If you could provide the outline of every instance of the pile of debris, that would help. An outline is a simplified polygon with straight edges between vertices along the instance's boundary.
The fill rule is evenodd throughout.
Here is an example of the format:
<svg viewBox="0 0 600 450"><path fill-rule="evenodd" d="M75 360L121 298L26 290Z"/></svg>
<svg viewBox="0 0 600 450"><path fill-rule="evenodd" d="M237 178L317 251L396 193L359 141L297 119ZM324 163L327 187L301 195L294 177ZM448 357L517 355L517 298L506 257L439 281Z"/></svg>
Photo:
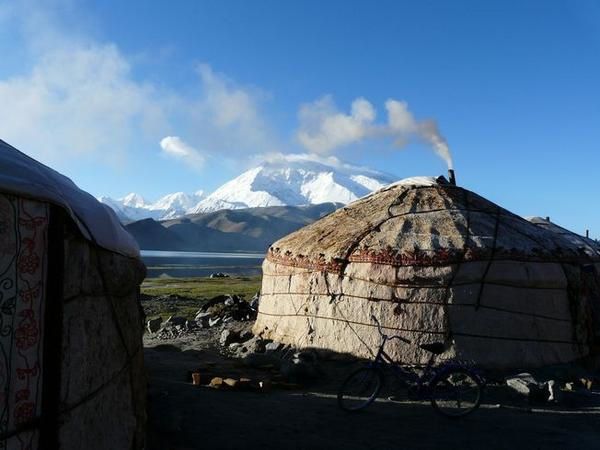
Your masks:
<svg viewBox="0 0 600 450"><path fill-rule="evenodd" d="M600 386L598 377L574 365L564 365L563 367L553 366L546 368L543 373L537 373L535 376L526 372L511 376L505 378L505 383L513 391L515 395L526 399L531 404L540 404L547 403L560 404L564 406L580 407L589 404L597 404L600 400L600 394L599 390Z"/></svg>
<svg viewBox="0 0 600 450"><path fill-rule="evenodd" d="M248 302L241 297L236 295L220 295L209 300L196 312L194 319L190 320L180 316L170 316L167 320L163 321L160 317L147 321L147 331L155 335L161 339L172 339L180 337L186 334L195 332L202 329L216 327L233 321L242 322L255 321L258 309L259 295L258 293Z"/></svg>

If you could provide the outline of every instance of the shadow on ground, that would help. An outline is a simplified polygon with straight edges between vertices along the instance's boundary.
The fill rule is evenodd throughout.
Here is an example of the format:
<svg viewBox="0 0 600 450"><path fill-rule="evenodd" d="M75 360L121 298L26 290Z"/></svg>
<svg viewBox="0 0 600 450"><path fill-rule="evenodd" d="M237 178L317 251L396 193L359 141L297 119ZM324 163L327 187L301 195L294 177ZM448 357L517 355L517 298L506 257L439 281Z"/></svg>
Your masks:
<svg viewBox="0 0 600 450"><path fill-rule="evenodd" d="M394 402L383 399L361 413L349 414L338 409L334 394L339 381L338 376L351 368L351 363L337 363L338 372L330 373L323 382L302 391L272 391L268 393L221 391L191 385L188 372L199 365L213 362L226 372L246 371L237 361L224 359L214 350L181 350L176 346L163 345L144 350L149 381L148 438L147 449L154 450L261 448L266 449L355 449L378 448L515 449L587 449L600 448L600 408L596 407L576 410L563 408L529 409L527 404L496 405L497 393L491 392L490 399L474 414L464 419L450 420L437 415L427 403Z"/></svg>

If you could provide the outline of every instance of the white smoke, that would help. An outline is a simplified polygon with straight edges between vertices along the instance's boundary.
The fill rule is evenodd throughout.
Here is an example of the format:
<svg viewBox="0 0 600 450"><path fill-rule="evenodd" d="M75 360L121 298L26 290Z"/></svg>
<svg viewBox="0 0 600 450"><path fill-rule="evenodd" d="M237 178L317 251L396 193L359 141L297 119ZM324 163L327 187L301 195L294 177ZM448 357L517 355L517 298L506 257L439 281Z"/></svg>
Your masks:
<svg viewBox="0 0 600 450"><path fill-rule="evenodd" d="M453 168L453 162L449 147L434 120L427 120L417 121L409 109L407 102L389 99L385 102L388 117L387 124L375 124L376 113L375 109L369 101L363 98L357 98L352 102L350 115L338 111L330 95L316 101L302 106L299 113L300 126L297 135L299 142L308 150L315 153L324 154L330 153L336 149L370 138L391 137L395 146L401 148L408 144L411 140L418 139L428 144L436 154L444 160L449 168Z"/></svg>

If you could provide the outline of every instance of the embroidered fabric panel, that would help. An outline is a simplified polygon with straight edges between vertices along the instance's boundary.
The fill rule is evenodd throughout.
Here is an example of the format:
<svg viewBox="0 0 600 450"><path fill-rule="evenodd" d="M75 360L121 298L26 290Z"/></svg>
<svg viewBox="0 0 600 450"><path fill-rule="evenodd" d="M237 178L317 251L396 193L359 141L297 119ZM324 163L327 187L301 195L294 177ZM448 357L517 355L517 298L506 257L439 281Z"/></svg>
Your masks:
<svg viewBox="0 0 600 450"><path fill-rule="evenodd" d="M47 255L47 232L49 211L47 204L12 196L0 194L0 434L10 433L21 427L26 427L27 431L23 431L0 443L0 449L15 450L35 449L39 447L39 431L35 426L35 419L41 417L43 334L42 326L44 314Z"/></svg>

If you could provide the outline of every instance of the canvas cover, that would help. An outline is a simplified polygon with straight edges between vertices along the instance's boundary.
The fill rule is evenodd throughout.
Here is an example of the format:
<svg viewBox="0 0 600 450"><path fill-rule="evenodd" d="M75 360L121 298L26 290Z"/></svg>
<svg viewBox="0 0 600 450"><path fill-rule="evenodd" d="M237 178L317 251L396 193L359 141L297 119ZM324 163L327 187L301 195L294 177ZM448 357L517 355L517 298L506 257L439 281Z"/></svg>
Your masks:
<svg viewBox="0 0 600 450"><path fill-rule="evenodd" d="M0 139L0 192L46 201L64 208L77 225L83 236L104 248L128 256L139 257L139 248L133 237L123 228L114 212L110 208L96 200L93 196L80 189L68 178L22 153Z"/></svg>
<svg viewBox="0 0 600 450"><path fill-rule="evenodd" d="M253 331L270 338L303 347L318 347L369 358L377 347L380 339L371 316L377 316L389 334L400 334L416 343L445 342L449 349L442 357L474 359L486 365L499 367L534 366L569 361L586 355L594 338L591 310L599 303L598 273L600 258L577 243L537 226L470 191L444 183L405 182L386 187L272 244L263 265L263 281L258 319ZM415 345L405 345L395 341L387 351L398 360L410 363L422 363L431 356Z"/></svg>
<svg viewBox="0 0 600 450"><path fill-rule="evenodd" d="M3 389L0 393L0 434L5 435L41 416L41 408L43 366L42 355L44 335L43 324L46 289L48 207L44 203L0 195L0 382ZM38 448L39 429L33 428L16 434L0 442L1 449L20 450Z"/></svg>

